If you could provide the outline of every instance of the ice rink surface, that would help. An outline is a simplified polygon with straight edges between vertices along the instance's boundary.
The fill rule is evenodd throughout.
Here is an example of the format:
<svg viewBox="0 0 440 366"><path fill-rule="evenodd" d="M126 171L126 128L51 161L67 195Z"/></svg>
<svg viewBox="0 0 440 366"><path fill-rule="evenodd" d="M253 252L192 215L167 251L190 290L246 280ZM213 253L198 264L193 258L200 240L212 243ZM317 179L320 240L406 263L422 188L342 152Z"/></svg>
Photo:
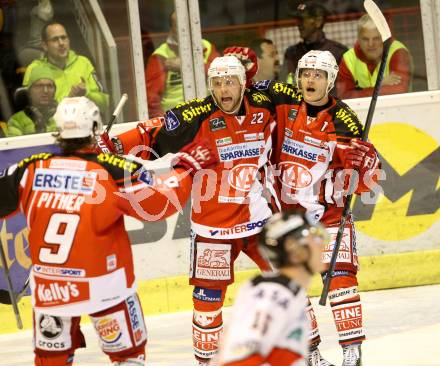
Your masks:
<svg viewBox="0 0 440 366"><path fill-rule="evenodd" d="M440 366L440 285L425 286L361 293L367 339L362 348L363 356L363 366ZM149 339L146 365L157 366L194 366L195 362L192 355L191 338L191 312L184 312L157 316L147 317L146 321L149 332ZM33 364L31 331L0 336L0 366L25 366ZM337 365L342 365L342 352L337 342L336 333L329 306L323 308L317 304L318 299L314 297L313 302L323 341L320 348L325 358ZM83 327L89 348L77 351L74 365L87 366L110 365L109 360L100 352L95 333L89 324ZM225 311L225 325L228 321L229 307Z"/></svg>

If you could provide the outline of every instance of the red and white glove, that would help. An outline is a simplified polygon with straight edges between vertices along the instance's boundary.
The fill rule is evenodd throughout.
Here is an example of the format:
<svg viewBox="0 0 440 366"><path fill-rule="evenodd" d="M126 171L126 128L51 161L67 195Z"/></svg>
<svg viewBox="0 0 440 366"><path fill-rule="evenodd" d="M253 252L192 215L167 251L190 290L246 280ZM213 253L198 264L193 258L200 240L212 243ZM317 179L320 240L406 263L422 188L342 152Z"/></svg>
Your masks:
<svg viewBox="0 0 440 366"><path fill-rule="evenodd" d="M358 170L361 177L365 174L365 172L371 169L375 169L379 164L379 159L374 147L371 143L356 139L350 141L350 145L346 151L345 156L345 160L344 169L354 169Z"/></svg>
<svg viewBox="0 0 440 366"><path fill-rule="evenodd" d="M209 145L209 142L205 139L194 142L192 142L184 146L179 152L175 154L175 157L171 164L175 167L182 167L190 172L191 175L193 175L198 171L202 169L206 169L212 167L218 163L218 160L215 154Z"/></svg>
<svg viewBox="0 0 440 366"><path fill-rule="evenodd" d="M107 132L103 132L103 133L95 138L96 140L96 149L98 153L109 153L116 154L117 152L115 147Z"/></svg>
<svg viewBox="0 0 440 366"><path fill-rule="evenodd" d="M253 78L256 74L258 70L258 62L257 57L254 51L248 47L244 47L235 46L226 48L223 52L224 56L234 56L238 58L245 68L246 72L246 87L249 87L253 85Z"/></svg>

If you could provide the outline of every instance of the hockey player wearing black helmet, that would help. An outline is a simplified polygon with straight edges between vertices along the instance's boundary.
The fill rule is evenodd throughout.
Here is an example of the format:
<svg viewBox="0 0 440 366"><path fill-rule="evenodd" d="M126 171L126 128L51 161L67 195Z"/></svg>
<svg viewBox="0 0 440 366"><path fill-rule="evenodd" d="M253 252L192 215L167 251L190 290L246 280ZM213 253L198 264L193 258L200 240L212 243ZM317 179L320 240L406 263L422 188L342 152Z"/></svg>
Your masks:
<svg viewBox="0 0 440 366"><path fill-rule="evenodd" d="M296 212L292 213L277 213L270 219L262 233L259 248L277 271L260 275L248 282L241 290L235 303L232 316L221 343L218 366L259 365L275 365L279 366L299 364L307 358L308 348L308 322L306 316L306 290L313 274L324 269L321 259L323 247L328 241L328 236L324 228L319 224L313 224L303 213Z"/></svg>

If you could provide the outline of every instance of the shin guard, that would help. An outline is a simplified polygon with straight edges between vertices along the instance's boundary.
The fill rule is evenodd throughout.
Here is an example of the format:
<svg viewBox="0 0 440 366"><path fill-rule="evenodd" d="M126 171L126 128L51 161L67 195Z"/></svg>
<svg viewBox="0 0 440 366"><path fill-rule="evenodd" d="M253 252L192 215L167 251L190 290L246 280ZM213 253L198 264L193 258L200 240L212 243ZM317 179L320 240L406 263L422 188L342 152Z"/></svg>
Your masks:
<svg viewBox="0 0 440 366"><path fill-rule="evenodd" d="M355 277L343 277L336 277L332 282L332 288L329 292L329 298L335 323L339 337L339 342L342 346L354 343L361 343L365 338L363 326L363 319L361 302L357 287L357 281Z"/></svg>
<svg viewBox="0 0 440 366"><path fill-rule="evenodd" d="M219 339L223 330L222 311L223 300L226 289L212 289L199 287L195 287L193 294L194 311L193 316L193 343L196 360L208 363L211 358L217 353L218 347Z"/></svg>

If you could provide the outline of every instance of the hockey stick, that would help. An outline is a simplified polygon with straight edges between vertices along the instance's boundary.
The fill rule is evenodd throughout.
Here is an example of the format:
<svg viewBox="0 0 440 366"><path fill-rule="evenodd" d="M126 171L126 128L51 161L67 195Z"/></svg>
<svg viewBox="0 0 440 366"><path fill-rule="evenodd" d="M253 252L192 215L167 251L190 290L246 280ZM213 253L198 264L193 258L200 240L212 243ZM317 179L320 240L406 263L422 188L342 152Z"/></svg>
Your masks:
<svg viewBox="0 0 440 366"><path fill-rule="evenodd" d="M377 28L381 36L383 43L383 52L380 66L374 89L361 139L363 141L367 140L374 112L381 85L383 79L386 62L391 41L391 31L382 13L375 3L371 0L364 0L364 6ZM323 288L319 302L319 304L325 306L335 266L338 253L350 208L353 195L350 193L347 197L345 203L331 258L328 269L325 275L324 280ZM355 188L355 179L350 179L349 189L348 192L354 192Z"/></svg>
<svg viewBox="0 0 440 366"><path fill-rule="evenodd" d="M106 127L105 132L108 134L116 118L119 114L122 109L128 98L128 94L124 93L121 98L112 115L109 122Z"/></svg>
<svg viewBox="0 0 440 366"><path fill-rule="evenodd" d="M11 303L15 315L17 327L20 329L24 328L23 327L21 317L19 312L17 300L14 293L11 279L9 269L7 263L5 254L3 248L3 246L0 242L0 258L7 285Z"/></svg>

